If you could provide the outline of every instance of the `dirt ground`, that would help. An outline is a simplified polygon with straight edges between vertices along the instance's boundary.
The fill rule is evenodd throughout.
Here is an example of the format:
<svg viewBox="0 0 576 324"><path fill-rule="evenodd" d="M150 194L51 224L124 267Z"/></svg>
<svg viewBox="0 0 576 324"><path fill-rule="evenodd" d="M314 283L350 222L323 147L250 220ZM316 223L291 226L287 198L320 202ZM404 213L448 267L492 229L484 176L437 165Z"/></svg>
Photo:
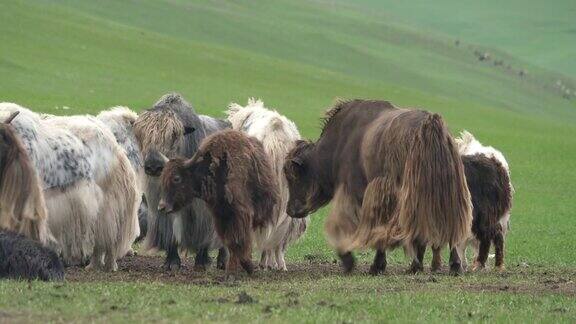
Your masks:
<svg viewBox="0 0 576 324"><path fill-rule="evenodd" d="M250 277L243 273L236 276L232 279L226 276L222 270L215 269L214 263L205 271L194 271L191 259L183 260L183 266L180 270L166 271L162 269L163 258L159 256L147 256L137 255L126 257L118 262L119 270L113 273L109 273L98 271L88 271L81 267L71 267L66 270L66 281L71 282L159 282L173 284L189 284L201 286L224 285L230 285L235 286L243 284L283 281L317 280L328 277L344 276L337 262L318 262L312 261L305 263L288 264L289 272L282 271L260 270ZM466 291L477 292L515 293L528 294L544 294L549 293L576 296L576 269L554 272L549 269L527 268L511 265L504 273L496 273L488 271L484 274L466 274L462 276L462 280L442 280L449 276L447 270L437 274L432 274L428 272L416 275L409 275L405 274L406 267L396 266L387 267L386 274L379 276L385 281L387 276L401 282L390 287L393 290L414 289L414 285L406 285L400 283L417 283L423 288L439 282L448 282L453 286ZM360 265L351 276L367 276L368 265ZM477 280L476 276L488 276L488 281Z"/></svg>

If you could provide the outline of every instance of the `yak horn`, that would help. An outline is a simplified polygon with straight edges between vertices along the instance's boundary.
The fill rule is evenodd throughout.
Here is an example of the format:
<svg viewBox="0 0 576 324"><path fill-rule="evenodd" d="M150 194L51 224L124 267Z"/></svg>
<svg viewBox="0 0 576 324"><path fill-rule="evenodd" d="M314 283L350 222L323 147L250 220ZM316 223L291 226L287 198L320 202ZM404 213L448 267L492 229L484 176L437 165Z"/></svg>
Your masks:
<svg viewBox="0 0 576 324"><path fill-rule="evenodd" d="M163 163L167 163L169 160L170 159L163 154L164 153L158 152L157 152L159 155Z"/></svg>
<svg viewBox="0 0 576 324"><path fill-rule="evenodd" d="M16 111L12 113L4 122L6 124L10 124L13 120L13 119L17 117L20 112L21 111Z"/></svg>

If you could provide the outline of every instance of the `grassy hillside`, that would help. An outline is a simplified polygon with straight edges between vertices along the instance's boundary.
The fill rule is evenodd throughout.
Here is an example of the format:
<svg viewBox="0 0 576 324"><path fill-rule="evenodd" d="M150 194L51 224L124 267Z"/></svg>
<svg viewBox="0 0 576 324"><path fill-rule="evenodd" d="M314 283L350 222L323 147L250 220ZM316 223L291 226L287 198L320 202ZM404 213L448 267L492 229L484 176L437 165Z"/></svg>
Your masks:
<svg viewBox="0 0 576 324"><path fill-rule="evenodd" d="M538 61L525 57L519 59L507 48L487 48L513 66L511 70L480 62L474 55L476 39L463 37L461 46L454 45L454 33L438 28L428 28L421 19L410 19L405 10L385 11L367 1L349 5L334 1L196 1L172 0L114 1L1 1L0 9L0 101L14 101L38 111L60 114L94 113L109 106L123 104L138 110L146 108L167 91L179 91L193 103L199 112L219 116L230 101L245 102L249 96L261 97L266 104L293 119L307 138L318 136L320 114L338 98L366 97L387 99L404 106L419 107L441 113L447 120L453 133L467 128L484 142L502 150L510 162L516 194L507 251L507 263L513 272L521 264L548 272L552 267L572 271L576 265L574 202L576 175L571 169L576 152L576 101L564 99L548 84L559 77L574 85L574 80L541 67ZM349 284L355 298L377 310L382 300L365 296L367 285L384 285L389 278L341 277L336 274L315 287L313 278L306 279L312 301L316 295L334 295L347 300L347 288L333 291L331 286ZM325 209L313 216L309 232L289 253L289 264L317 260L332 261L333 253L322 236ZM71 284L73 288L69 294L88 304L87 308L69 310L69 315L91 316L98 307L97 301L87 299L84 290L115 294L107 284ZM11 301L0 297L0 311L37 315L19 304L30 297L20 284L0 282L0 295L7 297L14 288L20 293ZM419 291L410 291L411 281L393 280L391 286L402 286L398 297L405 302L439 299L443 303L459 303L457 290L419 300ZM258 295L267 292L267 283L254 282L232 288L233 293L246 287ZM323 320L347 320L346 311L357 312L357 304L351 303ZM139 283L129 287L167 294L176 288ZM547 295L535 312L566 299ZM465 303L473 305L479 298L490 307L497 307L496 302L470 295ZM30 302L39 310L49 310L50 301L38 300ZM390 263L402 266L406 261L398 250ZM521 296L517 309L526 308L532 297ZM503 34L515 32L516 25L500 27ZM206 288L209 294L220 293L228 288ZM558 53L569 53L571 44L555 49ZM517 73L520 68L529 69L529 76L522 78ZM39 286L42 294L51 294L51 286ZM572 303L568 310L561 316L575 316ZM372 254L362 253L359 258L366 263ZM499 309L498 318L507 318L506 309ZM280 285L298 287L297 279ZM551 17L554 11L542 11L542 17ZM485 279L507 282L498 276ZM479 39L484 51L489 43ZM276 298L280 298L284 288L278 288ZM442 313L434 313L435 318L442 319Z"/></svg>
<svg viewBox="0 0 576 324"><path fill-rule="evenodd" d="M538 0L478 1L466 0L462 1L454 0L430 1L422 0L410 1L410 7L399 1L383 0L362 0L355 2L359 8L369 8L385 14L389 18L416 26L437 31L461 40L498 48L520 58L539 66L554 70L572 77L576 77L576 24L576 2L569 0L539 1Z"/></svg>

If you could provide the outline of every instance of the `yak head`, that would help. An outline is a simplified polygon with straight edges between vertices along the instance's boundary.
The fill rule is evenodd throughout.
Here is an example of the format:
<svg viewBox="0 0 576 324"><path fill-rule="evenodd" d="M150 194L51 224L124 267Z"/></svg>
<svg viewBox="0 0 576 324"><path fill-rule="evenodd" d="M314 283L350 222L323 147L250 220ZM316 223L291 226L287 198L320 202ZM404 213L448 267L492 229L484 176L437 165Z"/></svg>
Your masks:
<svg viewBox="0 0 576 324"><path fill-rule="evenodd" d="M312 213L329 202L329 197L325 193L321 186L315 161L313 160L314 143L301 140L296 142L296 146L289 152L285 161L284 172L288 183L289 191L289 199L287 207L287 214L294 218L302 218Z"/></svg>
<svg viewBox="0 0 576 324"><path fill-rule="evenodd" d="M133 126L134 134L140 147L143 157L146 157L151 150L155 150L171 158L179 157L184 158L190 158L197 151L200 142L205 136L205 131L201 121L191 105L187 102L178 94L167 94L162 97L153 107L141 113L136 120Z"/></svg>
<svg viewBox="0 0 576 324"><path fill-rule="evenodd" d="M186 160L177 158L171 160L166 163L160 176L161 190L161 200L158 209L167 213L176 212L186 207L192 203L193 199L198 198L208 201L216 200L217 192L216 183L225 162L223 159L213 159L209 152L203 153L199 152L193 158Z"/></svg>

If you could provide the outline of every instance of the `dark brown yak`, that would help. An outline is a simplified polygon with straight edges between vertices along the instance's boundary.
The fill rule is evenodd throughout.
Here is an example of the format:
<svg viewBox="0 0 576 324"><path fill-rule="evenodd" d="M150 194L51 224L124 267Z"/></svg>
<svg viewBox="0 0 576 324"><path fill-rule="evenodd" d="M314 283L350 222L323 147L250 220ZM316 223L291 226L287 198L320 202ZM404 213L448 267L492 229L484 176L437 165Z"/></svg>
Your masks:
<svg viewBox="0 0 576 324"><path fill-rule="evenodd" d="M230 257L226 268L228 273L237 271L239 265L250 274L254 271L251 256L254 231L267 225L274 219L279 199L278 186L271 165L261 144L255 139L235 130L225 130L210 136L204 140L196 154L190 160L174 159L167 162L161 176L162 198L159 207L168 212L174 212L186 207L195 197L204 200L212 211L217 233L230 252Z"/></svg>
<svg viewBox="0 0 576 324"><path fill-rule="evenodd" d="M465 178L462 163L451 136L439 115L419 110L400 109L385 101L355 100L338 104L328 112L320 138L316 143L300 141L287 157L285 172L289 183L290 195L287 213L293 217L303 217L332 201L332 208L325 225L329 241L336 249L343 263L345 272L351 271L354 266L353 249L370 247L378 250L370 272L376 274L384 271L386 264L385 251L403 244L413 259L411 271L415 272L423 270L422 261L427 244L433 247L451 246L451 270L454 274L463 270L455 247L467 237L472 219L470 197Z"/></svg>
<svg viewBox="0 0 576 324"><path fill-rule="evenodd" d="M466 264L466 245L471 244L475 247L475 255L473 271L485 268L491 244L493 243L495 248L495 266L499 271L504 270L504 243L509 224L510 210L512 206L512 197L513 189L506 163L505 165L495 157L480 153L462 156L466 177L473 203L473 218L470 238L459 245L459 254L462 258L463 263ZM441 265L440 250L433 250L432 269L438 269Z"/></svg>

